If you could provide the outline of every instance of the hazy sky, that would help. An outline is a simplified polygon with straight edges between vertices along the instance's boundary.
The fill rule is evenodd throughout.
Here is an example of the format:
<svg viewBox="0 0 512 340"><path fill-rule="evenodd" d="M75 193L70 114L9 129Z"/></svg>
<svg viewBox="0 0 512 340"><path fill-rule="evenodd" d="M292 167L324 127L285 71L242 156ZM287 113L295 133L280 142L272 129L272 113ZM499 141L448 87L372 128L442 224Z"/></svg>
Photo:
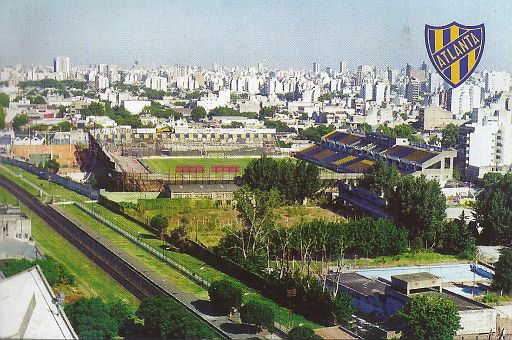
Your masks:
<svg viewBox="0 0 512 340"><path fill-rule="evenodd" d="M347 60L349 69L361 64L402 67L408 61L417 66L423 61L429 62L424 44L424 24L442 25L455 21L468 25L486 24L486 44L479 68L512 70L512 0L492 1L458 1L454 0L436 1L346 1L342 0L322 1L292 0L287 1L205 0L162 1L138 0L99 1L95 0L75 1L0 0L0 64L49 64L55 55L70 56L72 64L116 63L122 65L131 65L136 59L143 65L168 65L172 64L246 66L255 65L259 62L271 67L291 67L310 68L313 62L319 62L322 68L329 66L338 69L340 60Z"/></svg>

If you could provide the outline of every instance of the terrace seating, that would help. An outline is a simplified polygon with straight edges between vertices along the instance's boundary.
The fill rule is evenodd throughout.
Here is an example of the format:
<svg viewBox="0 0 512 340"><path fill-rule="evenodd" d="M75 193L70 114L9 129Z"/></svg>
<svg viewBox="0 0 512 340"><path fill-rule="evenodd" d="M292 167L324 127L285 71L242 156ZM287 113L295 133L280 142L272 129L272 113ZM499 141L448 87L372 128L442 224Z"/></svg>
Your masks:
<svg viewBox="0 0 512 340"><path fill-rule="evenodd" d="M205 166L199 165L177 165L175 168L175 172L178 173L204 173L205 171Z"/></svg>
<svg viewBox="0 0 512 340"><path fill-rule="evenodd" d="M240 166L238 165L212 165L210 169L210 172L217 173L239 173L240 171Z"/></svg>

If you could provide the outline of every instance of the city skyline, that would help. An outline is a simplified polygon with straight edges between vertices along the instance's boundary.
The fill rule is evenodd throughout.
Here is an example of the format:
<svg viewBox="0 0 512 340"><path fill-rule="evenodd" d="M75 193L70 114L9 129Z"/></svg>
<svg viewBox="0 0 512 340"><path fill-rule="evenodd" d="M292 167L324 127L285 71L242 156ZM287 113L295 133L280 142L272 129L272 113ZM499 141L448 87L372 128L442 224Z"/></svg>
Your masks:
<svg viewBox="0 0 512 340"><path fill-rule="evenodd" d="M318 3L311 1L298 1L293 4L262 2L257 4L217 1L204 4L198 1L166 3L147 1L140 3L128 2L107 4L96 2L59 4L55 1L27 2L8 1L4 5L5 9L0 16L0 37L4 45L0 52L0 64L49 64L54 56L70 56L73 65L111 63L127 66L138 60L142 66L179 64L209 66L214 63L224 66L256 66L259 62L270 68L311 68L313 62L319 63L321 69L328 67L337 69L341 60L347 61L350 70L362 64L402 67L408 62L416 66L428 59L423 40L423 24L440 25L455 21L470 25L485 23L487 30L485 51L479 69L511 70L512 61L512 41L506 37L512 36L512 28L503 25L512 13L512 4L501 0L490 6L463 6L461 1L432 4L411 1L379 2L363 5L353 2ZM39 13L39 20L34 20L33 13Z"/></svg>

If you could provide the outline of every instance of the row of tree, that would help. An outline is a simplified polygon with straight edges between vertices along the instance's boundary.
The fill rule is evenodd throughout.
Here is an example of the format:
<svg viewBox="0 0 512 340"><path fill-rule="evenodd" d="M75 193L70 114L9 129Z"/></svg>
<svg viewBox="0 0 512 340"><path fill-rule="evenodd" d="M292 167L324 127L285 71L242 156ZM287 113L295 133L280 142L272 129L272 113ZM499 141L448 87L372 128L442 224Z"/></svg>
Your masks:
<svg viewBox="0 0 512 340"><path fill-rule="evenodd" d="M446 215L446 199L437 181L428 180L423 176L416 177L410 176L401 176L396 166L387 166L383 160L379 159L375 163L371 171L360 181L358 185L379 195L386 199L388 212L397 226L407 231L409 241L423 248L434 249L439 251L458 255L463 254L470 258L475 251L475 240L474 233L465 222L465 216L461 216L460 220L449 222L445 221Z"/></svg>
<svg viewBox="0 0 512 340"><path fill-rule="evenodd" d="M302 160L296 161L287 159L283 160L263 156L263 157L251 160L246 168L242 177L244 183L254 190L266 191L268 192L273 189L278 190L287 203L302 203L305 199L313 196L320 188L320 175L318 167L311 163Z"/></svg>
<svg viewBox="0 0 512 340"><path fill-rule="evenodd" d="M112 339L122 337L126 339L195 339L214 338L218 335L204 322L194 317L183 305L167 296L159 295L142 300L135 314L128 309L127 305L120 300L105 302L99 298L82 298L71 304L65 306L65 311L75 331L80 339Z"/></svg>

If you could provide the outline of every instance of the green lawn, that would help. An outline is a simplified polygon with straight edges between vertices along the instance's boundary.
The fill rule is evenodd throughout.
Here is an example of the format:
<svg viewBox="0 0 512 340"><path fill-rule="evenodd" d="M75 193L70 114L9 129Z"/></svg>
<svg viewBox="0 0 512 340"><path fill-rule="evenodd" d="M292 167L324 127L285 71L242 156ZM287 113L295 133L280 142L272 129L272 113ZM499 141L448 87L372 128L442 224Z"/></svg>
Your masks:
<svg viewBox="0 0 512 340"><path fill-rule="evenodd" d="M30 217L32 228L32 236L38 247L43 253L52 257L69 271L75 277L75 284L57 287L55 291L62 290L65 294L66 303L70 303L81 297L88 297L99 296L106 301L110 301L114 299L120 299L129 305L130 310L133 311L137 308L138 300L122 286L96 265L88 258L44 222L40 218L22 205L23 211ZM0 187L0 201L13 204L18 204L18 200L4 189Z"/></svg>
<svg viewBox="0 0 512 340"><path fill-rule="evenodd" d="M179 272L163 262L145 250L136 245L131 241L89 215L74 205L64 205L60 207L71 215L77 220L84 222L90 228L94 230L110 241L116 246L125 251L144 265L166 278L169 282L175 285L181 290L187 293L193 294L199 298L207 298L207 294L206 290ZM102 210L102 215L110 219L110 215L106 214ZM95 210L98 211L101 207L96 205Z"/></svg>
<svg viewBox="0 0 512 340"><path fill-rule="evenodd" d="M153 173L174 174L177 166L180 165L186 165L190 166L199 165L205 166L205 171L207 174L210 170L212 165L240 165L240 170L239 174L241 174L253 158L248 157L230 158L208 158L152 158L140 159L144 164L150 168Z"/></svg>
<svg viewBox="0 0 512 340"><path fill-rule="evenodd" d="M89 198L67 189L55 183L50 182L33 174L11 165L1 164L17 174L18 176L13 175L6 171L0 168L0 173L6 177L12 180L16 183L35 196L39 196L39 191L22 180L18 177L21 173L21 176L37 186L49 194L55 197L55 201L61 201L65 200L81 202L89 200ZM48 197L42 197L47 201Z"/></svg>

